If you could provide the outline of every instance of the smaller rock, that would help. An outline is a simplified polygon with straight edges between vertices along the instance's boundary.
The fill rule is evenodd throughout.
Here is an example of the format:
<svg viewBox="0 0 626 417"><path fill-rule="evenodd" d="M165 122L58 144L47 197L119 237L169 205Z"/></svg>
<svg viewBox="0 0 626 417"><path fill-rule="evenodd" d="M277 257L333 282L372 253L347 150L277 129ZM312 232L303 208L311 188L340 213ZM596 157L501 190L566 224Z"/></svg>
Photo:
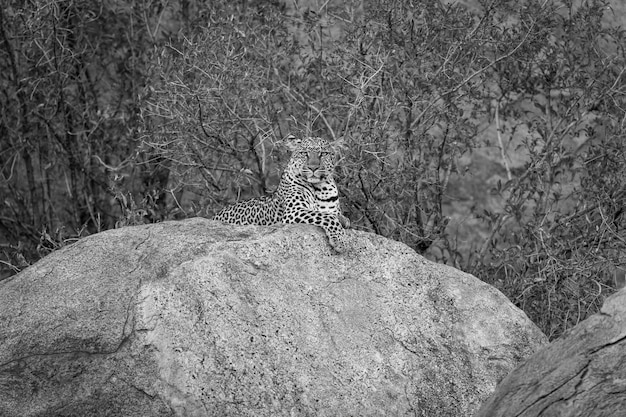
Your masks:
<svg viewBox="0 0 626 417"><path fill-rule="evenodd" d="M600 313L594 315L576 326L557 340L534 355L511 373L499 384L495 392L482 406L476 417L496 417L503 416L530 417L539 416L584 417L626 417L626 288L607 299Z"/></svg>

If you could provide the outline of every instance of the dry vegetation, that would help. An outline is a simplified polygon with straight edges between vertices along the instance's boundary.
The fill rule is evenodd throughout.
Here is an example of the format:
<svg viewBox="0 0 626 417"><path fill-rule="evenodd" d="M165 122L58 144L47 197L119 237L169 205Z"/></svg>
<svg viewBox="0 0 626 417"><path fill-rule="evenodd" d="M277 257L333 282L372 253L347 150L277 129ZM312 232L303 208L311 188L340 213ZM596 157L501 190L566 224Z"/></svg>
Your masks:
<svg viewBox="0 0 626 417"><path fill-rule="evenodd" d="M270 192L276 185L284 155L279 140L288 134L317 135L344 143L337 173L345 208L355 227L399 240L436 261L452 264L498 287L552 338L597 310L606 296L623 284L626 244L626 132L626 37L603 1L590 1L576 7L565 1L480 1L477 8L421 1L301 2L233 1L205 2L185 0L166 3L112 0L98 6L92 1L30 2L7 1L0 11L0 198L0 263L5 277L22 269L44 255L83 236L114 227L210 214L231 201Z"/></svg>

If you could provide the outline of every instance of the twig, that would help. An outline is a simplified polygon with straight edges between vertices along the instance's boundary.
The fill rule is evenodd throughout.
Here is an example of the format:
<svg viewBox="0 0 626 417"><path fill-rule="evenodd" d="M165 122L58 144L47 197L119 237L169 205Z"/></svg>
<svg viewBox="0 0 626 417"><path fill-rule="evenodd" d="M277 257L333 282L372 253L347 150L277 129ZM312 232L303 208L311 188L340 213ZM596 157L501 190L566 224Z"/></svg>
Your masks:
<svg viewBox="0 0 626 417"><path fill-rule="evenodd" d="M495 113L495 117L497 136L501 155L507 174L508 181L512 180L512 176L507 156L506 155L503 142L501 133L501 129L499 115L499 105L500 105L499 101L496 101Z"/></svg>

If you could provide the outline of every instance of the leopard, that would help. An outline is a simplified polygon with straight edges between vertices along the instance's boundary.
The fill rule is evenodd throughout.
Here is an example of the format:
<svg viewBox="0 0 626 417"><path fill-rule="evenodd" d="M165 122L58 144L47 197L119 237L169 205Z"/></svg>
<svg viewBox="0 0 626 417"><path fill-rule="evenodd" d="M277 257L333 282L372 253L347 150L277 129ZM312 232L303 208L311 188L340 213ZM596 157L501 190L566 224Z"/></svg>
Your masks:
<svg viewBox="0 0 626 417"><path fill-rule="evenodd" d="M236 203L225 207L214 216L214 220L218 220L224 223L242 225L309 224L320 226L325 232L330 245L338 254L347 250L347 238L345 230L350 227L350 220L342 214L339 198L339 191L334 178L335 162L335 152L331 142L319 137L308 137L300 138L290 135L284 141L291 153L291 157L281 176L277 189L271 194Z"/></svg>

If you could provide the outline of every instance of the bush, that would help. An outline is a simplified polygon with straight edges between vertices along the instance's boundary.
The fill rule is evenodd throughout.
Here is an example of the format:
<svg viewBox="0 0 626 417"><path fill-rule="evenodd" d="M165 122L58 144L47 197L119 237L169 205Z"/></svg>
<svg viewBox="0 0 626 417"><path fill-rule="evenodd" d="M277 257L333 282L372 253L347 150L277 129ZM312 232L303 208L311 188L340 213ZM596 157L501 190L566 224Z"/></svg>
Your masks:
<svg viewBox="0 0 626 417"><path fill-rule="evenodd" d="M142 87L150 81L146 78L147 51L158 42L163 30L156 22L157 6L144 7L137 2L113 1L103 5L83 0L32 2L6 1L0 9L0 168L0 248L1 278L18 271L66 242L113 227L124 214L119 209L118 198L126 192L147 192L154 177L150 171L135 164L145 156L136 154L136 134L140 127L137 118Z"/></svg>

